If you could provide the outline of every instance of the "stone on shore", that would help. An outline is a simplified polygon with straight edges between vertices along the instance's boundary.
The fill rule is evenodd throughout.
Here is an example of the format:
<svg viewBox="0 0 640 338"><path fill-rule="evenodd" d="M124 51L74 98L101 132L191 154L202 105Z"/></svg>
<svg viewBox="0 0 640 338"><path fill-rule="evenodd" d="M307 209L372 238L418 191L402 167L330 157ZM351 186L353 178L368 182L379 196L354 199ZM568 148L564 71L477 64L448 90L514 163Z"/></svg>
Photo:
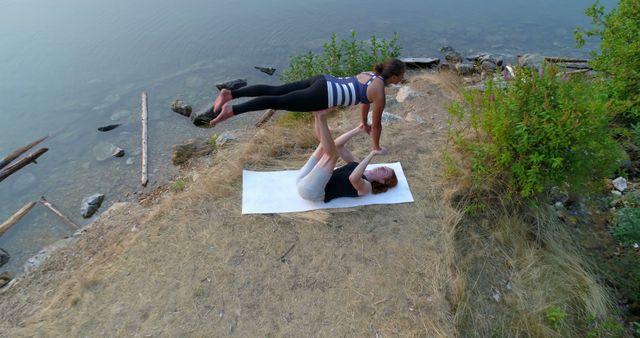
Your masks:
<svg viewBox="0 0 640 338"><path fill-rule="evenodd" d="M531 68L537 69L544 64L544 57L538 54L527 53L519 57L518 58L518 65L522 67Z"/></svg>
<svg viewBox="0 0 640 338"><path fill-rule="evenodd" d="M192 111L192 107L181 100L176 99L171 103L171 107L172 111L173 111L184 116L188 117L191 115Z"/></svg>
<svg viewBox="0 0 640 338"><path fill-rule="evenodd" d="M205 156L209 154L213 151L213 147L208 139L204 138L200 138L196 139L187 139L184 143L175 145L173 146L172 155L172 161L174 165L181 165L185 163L191 159L191 158Z"/></svg>
<svg viewBox="0 0 640 338"><path fill-rule="evenodd" d="M469 63L459 63L455 65L455 68L460 75L465 76L471 75L475 73L477 71L476 70L473 64Z"/></svg>
<svg viewBox="0 0 640 338"><path fill-rule="evenodd" d="M90 218L99 208L104 199L105 195L103 194L94 194L94 195L87 197L82 200L81 213L84 218Z"/></svg>
<svg viewBox="0 0 640 338"><path fill-rule="evenodd" d="M414 97L419 96L419 94L408 86L402 86L398 91L398 92L396 96L396 100L401 103L410 98Z"/></svg>
<svg viewBox="0 0 640 338"><path fill-rule="evenodd" d="M442 52L445 57L445 60L450 63L454 63L453 64L462 62L463 59L461 55L451 47L449 46L445 46L440 49L441 54Z"/></svg>
<svg viewBox="0 0 640 338"><path fill-rule="evenodd" d="M617 191L623 192L628 188L626 179L622 177L618 177L612 181L612 183L614 187Z"/></svg>

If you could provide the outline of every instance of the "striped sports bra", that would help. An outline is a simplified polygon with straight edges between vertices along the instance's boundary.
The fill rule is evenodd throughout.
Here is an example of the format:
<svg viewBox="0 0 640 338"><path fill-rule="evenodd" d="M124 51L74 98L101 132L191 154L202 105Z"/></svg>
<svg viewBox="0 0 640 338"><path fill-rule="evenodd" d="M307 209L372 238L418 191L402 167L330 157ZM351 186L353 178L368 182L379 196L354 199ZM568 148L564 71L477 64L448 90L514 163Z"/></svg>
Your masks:
<svg viewBox="0 0 640 338"><path fill-rule="evenodd" d="M372 73L366 73L372 76L365 84L360 83L356 76L344 78L339 78L326 74L324 76L327 84L328 98L328 108L338 106L346 106L355 105L360 103L367 104L372 103L369 102L366 94L368 87L375 78L380 78L384 80L384 78L379 75Z"/></svg>

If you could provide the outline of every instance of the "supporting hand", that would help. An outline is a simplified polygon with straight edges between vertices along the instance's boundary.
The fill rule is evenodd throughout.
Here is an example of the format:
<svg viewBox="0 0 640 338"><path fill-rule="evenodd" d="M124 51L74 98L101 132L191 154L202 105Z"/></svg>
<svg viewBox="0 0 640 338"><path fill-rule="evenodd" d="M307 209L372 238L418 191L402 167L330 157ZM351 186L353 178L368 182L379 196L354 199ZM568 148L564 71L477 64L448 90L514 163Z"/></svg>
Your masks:
<svg viewBox="0 0 640 338"><path fill-rule="evenodd" d="M371 125L367 123L361 123L359 126L359 128L361 128L368 134L370 134L371 130Z"/></svg>

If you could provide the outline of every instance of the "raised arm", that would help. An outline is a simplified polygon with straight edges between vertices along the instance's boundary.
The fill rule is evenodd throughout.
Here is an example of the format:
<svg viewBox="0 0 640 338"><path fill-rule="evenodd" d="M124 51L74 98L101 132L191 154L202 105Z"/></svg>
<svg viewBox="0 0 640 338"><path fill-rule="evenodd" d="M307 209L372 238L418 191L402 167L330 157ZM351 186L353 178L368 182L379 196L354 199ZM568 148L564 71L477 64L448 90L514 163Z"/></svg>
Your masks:
<svg viewBox="0 0 640 338"><path fill-rule="evenodd" d="M368 165L371 160L375 155L381 152L373 150L360 162L349 176L349 180L353 186L358 192L358 195L361 196L371 193L372 189L370 182L362 178L363 175Z"/></svg>

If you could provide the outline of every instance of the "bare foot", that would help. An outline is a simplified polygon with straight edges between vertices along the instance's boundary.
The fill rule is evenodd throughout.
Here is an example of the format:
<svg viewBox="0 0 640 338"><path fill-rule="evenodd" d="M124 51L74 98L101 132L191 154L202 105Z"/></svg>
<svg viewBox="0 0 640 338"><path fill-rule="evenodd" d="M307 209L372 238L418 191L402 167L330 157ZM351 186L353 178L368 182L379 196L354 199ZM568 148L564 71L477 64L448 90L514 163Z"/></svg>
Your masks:
<svg viewBox="0 0 640 338"><path fill-rule="evenodd" d="M220 114L214 119L210 121L210 125L213 126L235 115L234 114L231 103L229 102L228 102L223 105L222 106Z"/></svg>
<svg viewBox="0 0 640 338"><path fill-rule="evenodd" d="M232 99L231 91L227 89L222 89L217 97L214 102L214 112L218 112L223 105Z"/></svg>

